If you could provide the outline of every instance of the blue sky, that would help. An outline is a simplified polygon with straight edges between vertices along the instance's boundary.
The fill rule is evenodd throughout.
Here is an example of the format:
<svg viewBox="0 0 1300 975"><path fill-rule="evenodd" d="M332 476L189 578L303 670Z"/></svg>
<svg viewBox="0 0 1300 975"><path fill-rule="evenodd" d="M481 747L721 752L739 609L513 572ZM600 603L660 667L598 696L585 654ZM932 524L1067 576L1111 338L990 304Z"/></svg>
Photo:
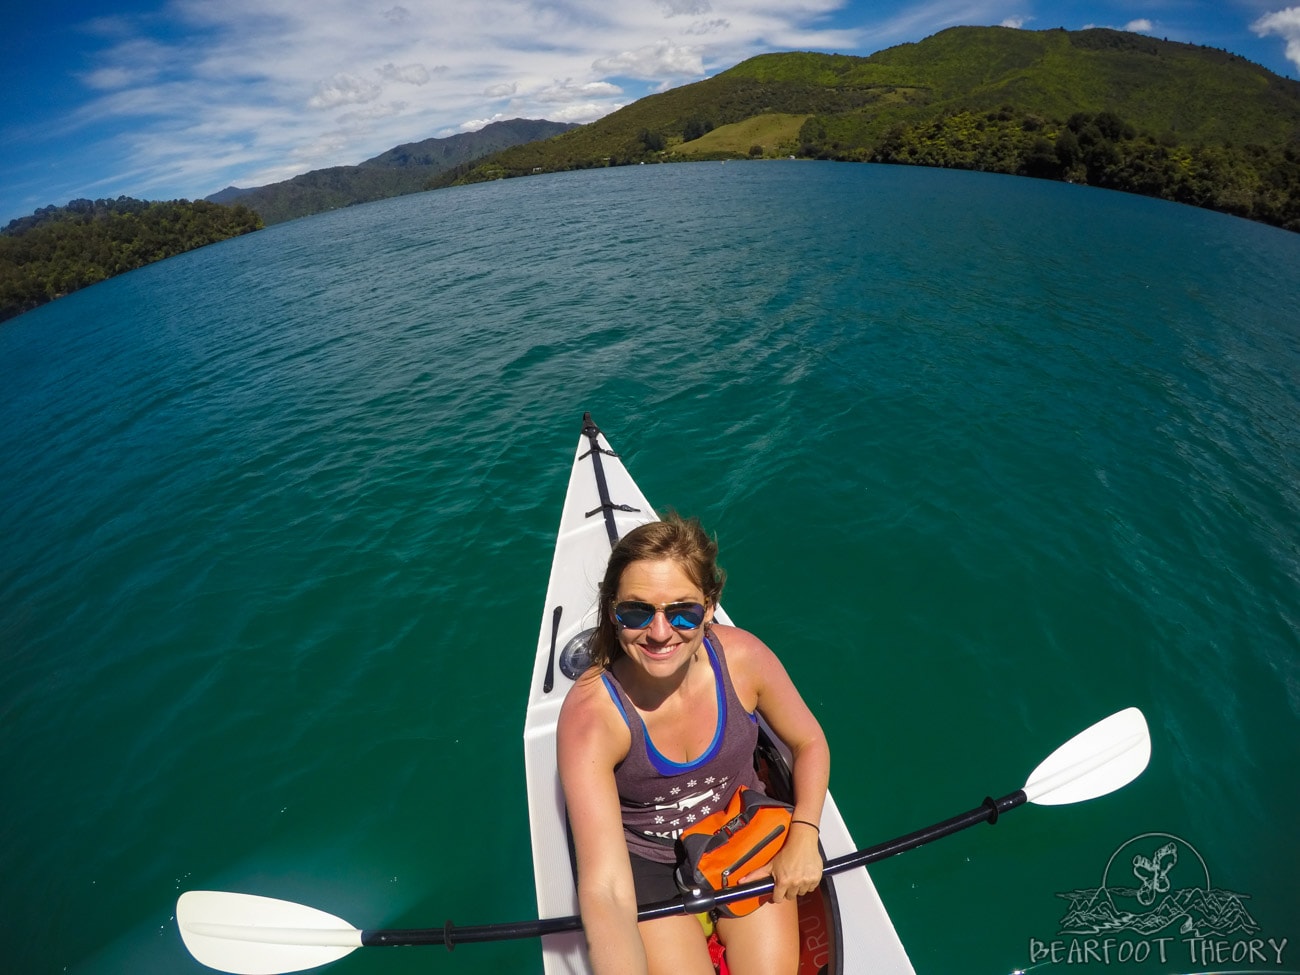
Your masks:
<svg viewBox="0 0 1300 975"><path fill-rule="evenodd" d="M229 185L256 186L326 166L358 163L397 144L476 129L493 120L521 117L588 122L652 92L702 79L759 52L815 50L864 55L956 25L1004 25L1027 29L1112 27L1231 50L1291 78L1300 77L1300 7L1270 0L548 0L46 0L9 3L0 19L0 71L5 95L0 113L0 222L79 197L200 198Z"/></svg>

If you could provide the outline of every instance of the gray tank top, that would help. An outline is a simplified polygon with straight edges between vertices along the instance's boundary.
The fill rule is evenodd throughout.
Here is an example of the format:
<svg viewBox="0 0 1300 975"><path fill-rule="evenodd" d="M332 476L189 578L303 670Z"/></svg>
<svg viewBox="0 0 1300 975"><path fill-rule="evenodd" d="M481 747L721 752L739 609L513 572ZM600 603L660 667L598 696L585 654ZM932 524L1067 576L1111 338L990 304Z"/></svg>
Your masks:
<svg viewBox="0 0 1300 975"><path fill-rule="evenodd" d="M630 852L654 862L671 863L676 861L674 842L684 829L725 805L740 785L764 791L754 768L753 756L758 736L757 717L745 711L734 690L718 636L712 632L705 637L704 645L714 674L718 706L718 721L713 739L701 757L690 763L676 763L666 758L655 747L637 710L611 671L601 674L607 690L619 709L631 733L631 746L625 759L615 769L625 835Z"/></svg>

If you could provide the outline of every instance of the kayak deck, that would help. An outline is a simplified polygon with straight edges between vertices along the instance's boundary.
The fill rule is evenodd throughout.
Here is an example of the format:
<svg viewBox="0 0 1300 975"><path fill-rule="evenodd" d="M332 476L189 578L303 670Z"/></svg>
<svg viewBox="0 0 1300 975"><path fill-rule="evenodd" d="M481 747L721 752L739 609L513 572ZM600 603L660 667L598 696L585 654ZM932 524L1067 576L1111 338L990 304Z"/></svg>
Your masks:
<svg viewBox="0 0 1300 975"><path fill-rule="evenodd" d="M596 595L613 542L635 526L657 519L654 511L588 413L575 455L559 526L530 686L524 736L527 788L539 918L578 914L577 893L555 751L556 724L564 696L586 666L585 643L597 619ZM803 943L799 975L916 975L865 867L824 879L818 892L800 900L800 924ZM581 931L544 937L543 956L546 975L587 975L590 971ZM823 853L827 859L856 851L853 840L829 792L820 824ZM769 784L776 796L789 795L788 752L764 724L765 759L773 779ZM720 624L732 623L720 606L715 614Z"/></svg>

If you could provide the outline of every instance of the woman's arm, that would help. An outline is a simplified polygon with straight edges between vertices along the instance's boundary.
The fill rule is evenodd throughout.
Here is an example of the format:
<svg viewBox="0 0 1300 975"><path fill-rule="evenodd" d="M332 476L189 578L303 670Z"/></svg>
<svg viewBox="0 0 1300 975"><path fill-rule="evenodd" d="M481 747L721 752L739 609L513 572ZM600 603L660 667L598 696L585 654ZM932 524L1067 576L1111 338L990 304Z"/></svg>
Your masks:
<svg viewBox="0 0 1300 975"><path fill-rule="evenodd" d="M792 753L795 803L790 833L781 851L769 866L775 885L773 900L778 902L815 889L821 879L823 863L818 846L818 829L829 781L830 750L821 726L804 701L777 656L758 638L743 630L728 628L723 639L730 671L741 702L754 701L756 709ZM747 881L765 876L768 871L756 871Z"/></svg>
<svg viewBox="0 0 1300 975"><path fill-rule="evenodd" d="M613 769L630 748L630 734L612 707L603 708L604 687L599 680L586 680L573 686L562 708L557 727L557 745L559 772L574 842L577 864L579 906L592 967L596 975L617 975L646 972L646 957L637 924L637 905Z"/></svg>

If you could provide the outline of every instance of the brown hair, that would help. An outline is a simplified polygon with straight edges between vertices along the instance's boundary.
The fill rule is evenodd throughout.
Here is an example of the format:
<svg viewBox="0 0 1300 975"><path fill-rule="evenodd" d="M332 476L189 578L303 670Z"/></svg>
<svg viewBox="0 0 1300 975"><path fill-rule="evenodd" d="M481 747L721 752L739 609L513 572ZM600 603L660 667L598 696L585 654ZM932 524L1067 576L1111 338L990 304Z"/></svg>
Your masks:
<svg viewBox="0 0 1300 975"><path fill-rule="evenodd" d="M663 521L650 522L635 528L617 542L612 551L599 591L599 619L591 643L591 661L594 673L608 668L622 651L611 611L623 573L630 564L639 561L672 561L679 565L704 595L706 606L717 607L725 580L725 573L717 563L718 545L695 518L683 518L670 511Z"/></svg>

